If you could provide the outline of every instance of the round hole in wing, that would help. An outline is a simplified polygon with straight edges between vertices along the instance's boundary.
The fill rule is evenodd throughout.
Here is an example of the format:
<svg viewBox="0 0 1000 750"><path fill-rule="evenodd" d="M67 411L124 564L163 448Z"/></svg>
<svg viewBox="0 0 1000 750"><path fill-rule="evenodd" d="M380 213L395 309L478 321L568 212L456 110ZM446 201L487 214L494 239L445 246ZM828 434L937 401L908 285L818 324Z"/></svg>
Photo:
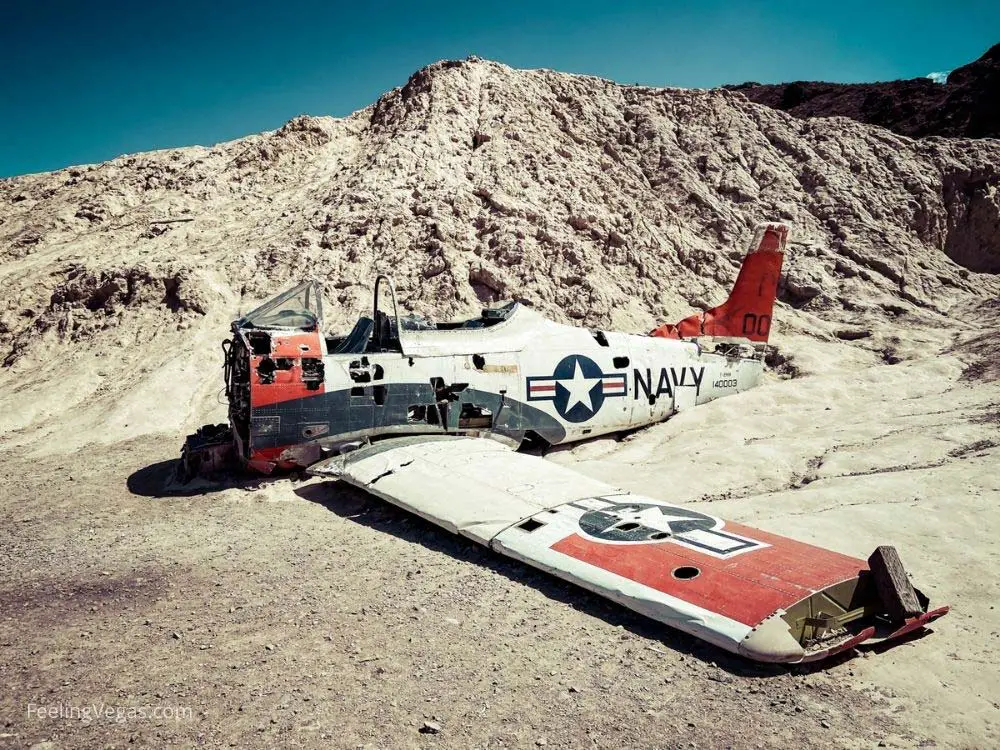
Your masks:
<svg viewBox="0 0 1000 750"><path fill-rule="evenodd" d="M668 538L672 535L668 532L664 531L656 531L651 533L648 538L652 540L660 540Z"/></svg>
<svg viewBox="0 0 1000 750"><path fill-rule="evenodd" d="M674 569L672 572L673 577L680 580L689 580L697 577L700 573L700 569L693 566L682 566Z"/></svg>
<svg viewBox="0 0 1000 750"><path fill-rule="evenodd" d="M629 521L621 524L615 527L615 530L620 531L631 531L636 529L640 526L638 523Z"/></svg>

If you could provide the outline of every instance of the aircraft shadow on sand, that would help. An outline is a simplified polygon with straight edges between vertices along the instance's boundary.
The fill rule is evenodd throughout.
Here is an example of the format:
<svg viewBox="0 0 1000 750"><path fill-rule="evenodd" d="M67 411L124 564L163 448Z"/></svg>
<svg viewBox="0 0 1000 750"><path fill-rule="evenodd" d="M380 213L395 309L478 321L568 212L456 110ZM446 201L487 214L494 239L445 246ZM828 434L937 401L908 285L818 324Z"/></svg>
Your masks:
<svg viewBox="0 0 1000 750"><path fill-rule="evenodd" d="M127 489L134 495L156 499L168 499L174 497L192 497L210 495L231 489L238 489L252 491L280 481L290 481L287 474L271 477L235 470L230 474L218 478L208 479L199 477L185 483L177 480L177 470L180 463L178 458L154 463L133 472L126 480Z"/></svg>

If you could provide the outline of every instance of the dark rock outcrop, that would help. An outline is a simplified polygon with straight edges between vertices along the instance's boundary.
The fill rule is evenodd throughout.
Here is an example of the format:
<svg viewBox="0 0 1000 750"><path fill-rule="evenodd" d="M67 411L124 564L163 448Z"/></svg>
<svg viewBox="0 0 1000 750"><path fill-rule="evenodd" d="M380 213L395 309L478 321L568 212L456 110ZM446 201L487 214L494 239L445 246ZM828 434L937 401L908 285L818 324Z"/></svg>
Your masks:
<svg viewBox="0 0 1000 750"><path fill-rule="evenodd" d="M926 78L862 84L846 84L798 81L784 84L766 85L750 82L728 87L745 95L754 102L787 112L801 118L841 116L884 127L900 134L912 137L937 136L978 138L1000 137L1000 44L996 44L976 61L952 71L943 85Z"/></svg>

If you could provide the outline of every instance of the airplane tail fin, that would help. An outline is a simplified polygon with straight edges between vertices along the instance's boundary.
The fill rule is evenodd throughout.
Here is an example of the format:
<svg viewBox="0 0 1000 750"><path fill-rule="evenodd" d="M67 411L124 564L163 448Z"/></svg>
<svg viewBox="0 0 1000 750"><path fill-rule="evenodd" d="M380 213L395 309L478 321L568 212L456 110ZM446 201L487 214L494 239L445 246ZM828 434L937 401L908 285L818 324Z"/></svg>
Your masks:
<svg viewBox="0 0 1000 750"><path fill-rule="evenodd" d="M778 223L768 223L757 226L754 239L740 269L738 277L727 301L721 305L684 319L676 324L663 324L649 335L676 339L704 336L745 338L757 342L766 342L770 331L772 314L789 226Z"/></svg>

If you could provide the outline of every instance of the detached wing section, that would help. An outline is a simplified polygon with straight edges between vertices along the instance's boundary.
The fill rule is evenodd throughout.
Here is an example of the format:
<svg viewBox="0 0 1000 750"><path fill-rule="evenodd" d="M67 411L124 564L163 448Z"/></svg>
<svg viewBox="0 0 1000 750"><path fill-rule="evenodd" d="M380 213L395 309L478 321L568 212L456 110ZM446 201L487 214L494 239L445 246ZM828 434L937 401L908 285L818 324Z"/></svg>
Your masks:
<svg viewBox="0 0 1000 750"><path fill-rule="evenodd" d="M866 641L883 640L917 629L948 611L946 607L928 612L927 599L908 584L892 548L878 548L873 564L616 488L539 458L511 452L501 444L485 439L436 436L390 439L310 467L310 473L342 479L456 533L620 603L651 618L749 658L762 661L797 662L820 659Z"/></svg>

